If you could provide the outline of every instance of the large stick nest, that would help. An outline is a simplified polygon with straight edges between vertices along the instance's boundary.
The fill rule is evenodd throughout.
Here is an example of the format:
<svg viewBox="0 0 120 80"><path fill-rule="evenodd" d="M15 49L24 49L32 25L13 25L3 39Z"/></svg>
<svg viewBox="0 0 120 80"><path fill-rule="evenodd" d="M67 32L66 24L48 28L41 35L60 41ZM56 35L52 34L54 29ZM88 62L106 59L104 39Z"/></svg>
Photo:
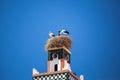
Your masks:
<svg viewBox="0 0 120 80"><path fill-rule="evenodd" d="M70 49L72 44L72 41L70 37L64 36L57 36L49 39L48 40L46 44L45 49L48 50L52 48L67 47L65 48Z"/></svg>

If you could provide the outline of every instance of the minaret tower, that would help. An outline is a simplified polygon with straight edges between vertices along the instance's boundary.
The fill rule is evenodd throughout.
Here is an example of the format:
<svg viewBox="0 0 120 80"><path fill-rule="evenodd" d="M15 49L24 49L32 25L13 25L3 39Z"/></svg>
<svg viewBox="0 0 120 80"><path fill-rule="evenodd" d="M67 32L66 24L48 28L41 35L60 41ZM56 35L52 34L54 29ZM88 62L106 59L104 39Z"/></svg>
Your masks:
<svg viewBox="0 0 120 80"><path fill-rule="evenodd" d="M31 79L36 80L83 80L79 78L74 74L73 74L71 70L70 65L71 59L70 61L71 54L70 49L72 44L72 40L71 39L68 35L69 35L69 32L65 30L61 30L60 32L59 30L58 36L56 36L51 32L49 33L50 37L47 42L45 48L48 54L48 59L47 63L48 65L48 69L47 73L39 73L34 67L33 72L33 78Z"/></svg>
<svg viewBox="0 0 120 80"><path fill-rule="evenodd" d="M54 48L48 49L48 72L52 72L57 71L67 70L71 71L70 66L70 57L71 53L67 48L63 47L58 47L60 48Z"/></svg>

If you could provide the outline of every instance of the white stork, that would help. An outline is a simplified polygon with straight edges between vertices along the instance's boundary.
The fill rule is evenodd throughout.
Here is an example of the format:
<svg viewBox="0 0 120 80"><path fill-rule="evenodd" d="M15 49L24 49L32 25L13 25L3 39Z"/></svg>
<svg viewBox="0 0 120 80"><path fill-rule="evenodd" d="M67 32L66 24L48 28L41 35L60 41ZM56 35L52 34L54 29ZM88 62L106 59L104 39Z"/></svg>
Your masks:
<svg viewBox="0 0 120 80"><path fill-rule="evenodd" d="M61 30L60 35L63 34L68 35L70 33L66 30Z"/></svg>
<svg viewBox="0 0 120 80"><path fill-rule="evenodd" d="M50 38L51 37L55 37L54 33L50 32L49 33Z"/></svg>

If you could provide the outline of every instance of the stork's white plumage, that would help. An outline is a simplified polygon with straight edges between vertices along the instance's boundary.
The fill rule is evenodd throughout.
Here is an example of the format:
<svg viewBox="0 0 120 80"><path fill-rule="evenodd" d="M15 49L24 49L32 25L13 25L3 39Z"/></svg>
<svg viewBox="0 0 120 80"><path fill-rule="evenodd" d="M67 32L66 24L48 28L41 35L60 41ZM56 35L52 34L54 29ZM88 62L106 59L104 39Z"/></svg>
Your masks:
<svg viewBox="0 0 120 80"><path fill-rule="evenodd" d="M60 34L65 34L66 35L70 33L66 30L61 30Z"/></svg>
<svg viewBox="0 0 120 80"><path fill-rule="evenodd" d="M50 38L51 37L55 37L54 33L50 32L49 33Z"/></svg>

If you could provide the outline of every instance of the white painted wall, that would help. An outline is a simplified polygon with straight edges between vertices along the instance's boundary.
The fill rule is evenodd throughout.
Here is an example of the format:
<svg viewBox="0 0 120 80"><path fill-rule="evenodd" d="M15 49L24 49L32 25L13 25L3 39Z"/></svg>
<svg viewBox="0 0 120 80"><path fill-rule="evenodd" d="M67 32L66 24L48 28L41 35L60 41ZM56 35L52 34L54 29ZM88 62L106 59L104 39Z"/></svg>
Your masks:
<svg viewBox="0 0 120 80"><path fill-rule="evenodd" d="M66 61L68 60L64 60L64 64L65 62L64 67L62 70L70 70L71 72L70 64Z"/></svg>
<svg viewBox="0 0 120 80"><path fill-rule="evenodd" d="M50 72L54 72L54 67L56 63L58 66L58 71L60 71L61 66L61 62L58 58L58 56L57 54L57 58L53 58L52 62L51 60L50 63Z"/></svg>
<svg viewBox="0 0 120 80"><path fill-rule="evenodd" d="M61 67L61 60L58 59L58 55L57 54L57 58L53 58L52 62L51 60L50 63L50 72L54 72L54 67L56 63L58 66L58 71L60 71ZM70 64L66 61L68 60L64 60L64 64L65 62L64 67L64 68L61 69L63 70L70 70L71 72Z"/></svg>

